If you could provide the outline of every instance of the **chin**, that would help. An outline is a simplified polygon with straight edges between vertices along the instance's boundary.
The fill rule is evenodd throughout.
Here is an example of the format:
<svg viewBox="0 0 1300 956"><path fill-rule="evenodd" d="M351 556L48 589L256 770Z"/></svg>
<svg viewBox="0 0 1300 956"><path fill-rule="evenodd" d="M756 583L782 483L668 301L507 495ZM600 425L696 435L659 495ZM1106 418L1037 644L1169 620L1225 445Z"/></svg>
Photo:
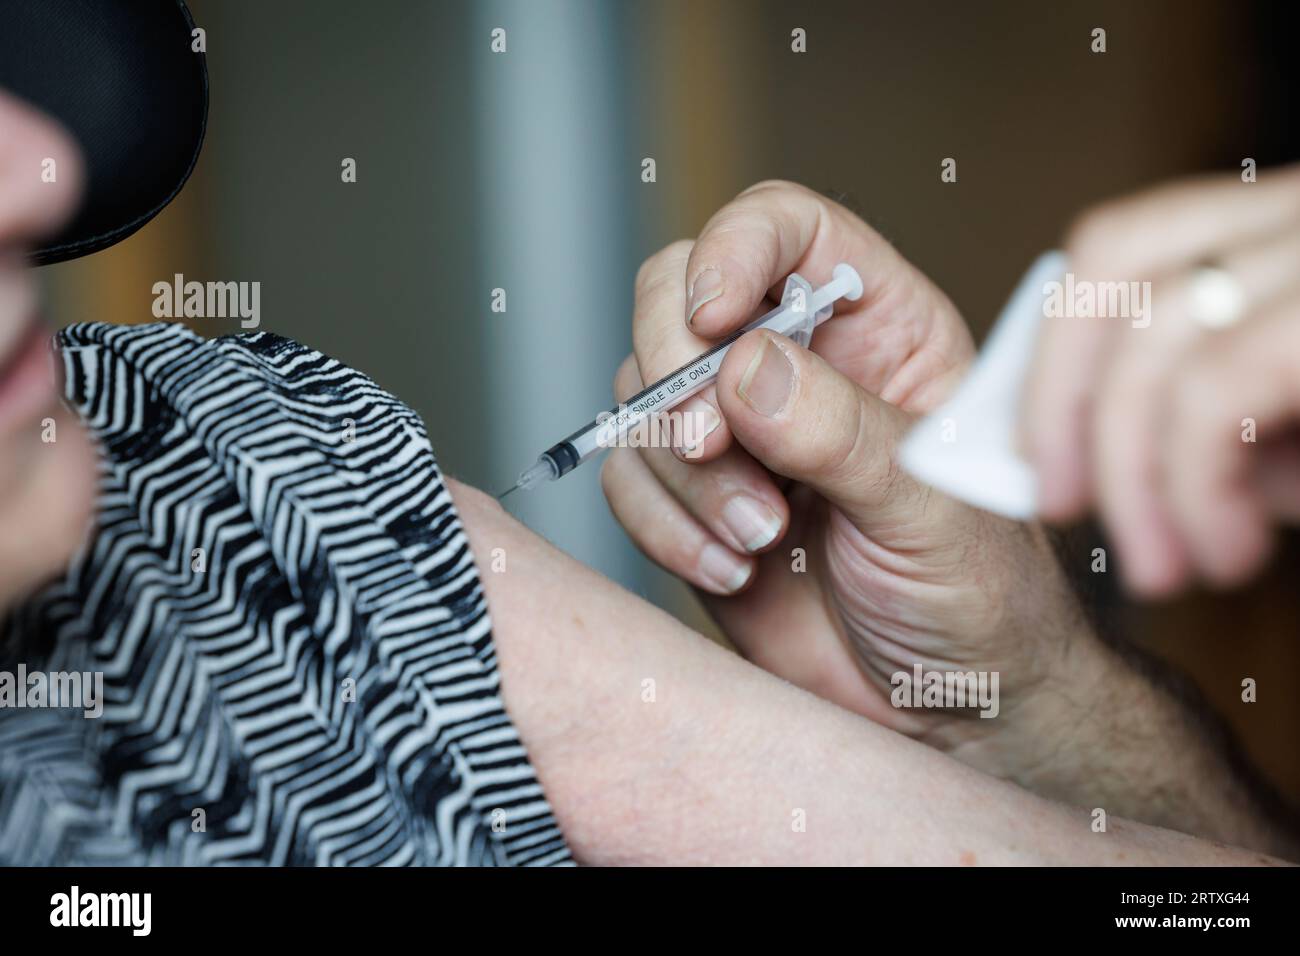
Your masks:
<svg viewBox="0 0 1300 956"><path fill-rule="evenodd" d="M0 437L0 569L0 614L31 591L60 574L90 531L96 486L96 453L92 440L71 413L57 407L35 418L28 426ZM52 421L54 441L41 440L50 434L46 423Z"/></svg>

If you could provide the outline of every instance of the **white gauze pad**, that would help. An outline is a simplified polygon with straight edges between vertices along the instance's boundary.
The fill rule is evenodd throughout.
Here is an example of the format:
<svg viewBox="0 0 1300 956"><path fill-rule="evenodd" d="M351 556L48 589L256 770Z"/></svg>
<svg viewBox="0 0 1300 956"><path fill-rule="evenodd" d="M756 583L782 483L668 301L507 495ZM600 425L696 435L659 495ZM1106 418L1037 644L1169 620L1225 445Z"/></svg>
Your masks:
<svg viewBox="0 0 1300 956"><path fill-rule="evenodd" d="M1032 518L1037 510L1037 480L1032 468L1018 453L1017 438L1021 394L1034 353L1037 334L1044 317L1045 284L1063 280L1067 262L1061 252L1047 252L1028 271L995 324L970 372L949 400L914 426L900 446L901 466L919 480L959 500L1008 517L1023 520Z"/></svg>

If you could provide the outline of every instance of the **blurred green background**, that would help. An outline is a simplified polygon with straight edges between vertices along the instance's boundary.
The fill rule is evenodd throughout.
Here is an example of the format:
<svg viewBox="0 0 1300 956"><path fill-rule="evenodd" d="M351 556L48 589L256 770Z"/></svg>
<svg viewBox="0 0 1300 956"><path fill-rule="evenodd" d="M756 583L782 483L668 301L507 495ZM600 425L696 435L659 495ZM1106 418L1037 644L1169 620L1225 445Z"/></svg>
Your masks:
<svg viewBox="0 0 1300 956"><path fill-rule="evenodd" d="M468 2L193 0L190 9L207 34L212 109L204 152L185 192L148 227L107 252L45 270L54 321L151 321L152 284L182 272L188 279L261 281L262 328L303 341L366 372L423 414L444 470L474 485L499 492L544 448L612 403L610 379L629 347L633 278L640 261L673 240L695 234L711 213L751 183L775 176L840 194L948 292L980 336L1029 260L1058 241L1071 216L1096 201L1187 172L1236 169L1245 155L1266 164L1298 155L1292 97L1297 81L1279 24L1284 5L1171 0L1136 3L800 2L529 0ZM1239 595L1137 610L1104 586L1098 595L1105 620L1191 671L1275 780L1300 795L1300 703L1287 691L1297 673L1294 545L1268 580ZM517 516L567 550L698 627L708 629L687 591L639 557L607 512L593 464L552 486L512 499ZM234 320L195 320L200 333L238 332ZM1241 677L1260 681L1260 703L1239 702ZM941 184L938 164L957 158L958 183ZM1107 29L1107 53L1090 52L1092 28ZM490 52L491 30L506 29L507 53ZM1098 536L1085 528L1076 543L1083 562ZM341 182L343 158L357 160L358 182ZM790 51L794 28L806 30L807 53ZM642 159L655 159L657 182L641 181ZM492 312L492 289L506 290L507 311Z"/></svg>

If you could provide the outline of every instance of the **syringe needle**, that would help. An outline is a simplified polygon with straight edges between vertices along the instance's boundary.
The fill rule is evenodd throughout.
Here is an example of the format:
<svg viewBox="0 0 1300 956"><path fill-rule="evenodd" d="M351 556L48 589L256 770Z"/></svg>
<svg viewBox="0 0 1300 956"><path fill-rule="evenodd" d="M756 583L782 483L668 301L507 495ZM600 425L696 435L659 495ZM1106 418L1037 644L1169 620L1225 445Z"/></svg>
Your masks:
<svg viewBox="0 0 1300 956"><path fill-rule="evenodd" d="M515 491L520 487L517 482L508 489L497 496L498 502L502 501L510 494Z"/></svg>

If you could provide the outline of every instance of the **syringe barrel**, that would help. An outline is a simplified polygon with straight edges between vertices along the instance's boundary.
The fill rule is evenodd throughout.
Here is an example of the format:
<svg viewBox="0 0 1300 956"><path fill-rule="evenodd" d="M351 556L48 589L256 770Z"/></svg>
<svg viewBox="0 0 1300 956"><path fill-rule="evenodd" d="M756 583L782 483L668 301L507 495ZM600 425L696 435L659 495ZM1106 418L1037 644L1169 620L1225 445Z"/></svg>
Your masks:
<svg viewBox="0 0 1300 956"><path fill-rule="evenodd" d="M670 411L713 381L728 350L743 335L757 328L769 328L781 334L797 335L800 327L804 327L804 343L811 334L810 316L829 317L831 305L839 298L857 299L862 293L862 284L857 272L845 263L835 266L832 280L818 290L814 290L804 310L795 312L787 301L718 342L714 346L622 403L610 409L544 453L558 468L558 478L605 449L625 443L629 436L655 416ZM806 288L804 280L791 277ZM650 436L637 434L645 442Z"/></svg>
<svg viewBox="0 0 1300 956"><path fill-rule="evenodd" d="M728 336L708 350L673 372L600 415L594 420L568 437L555 448L568 446L576 453L578 465L606 448L615 447L626 442L630 436L655 416L670 411L691 396L707 387L716 378L717 370L730 347L757 322ZM637 433L642 443L648 443L651 437Z"/></svg>

